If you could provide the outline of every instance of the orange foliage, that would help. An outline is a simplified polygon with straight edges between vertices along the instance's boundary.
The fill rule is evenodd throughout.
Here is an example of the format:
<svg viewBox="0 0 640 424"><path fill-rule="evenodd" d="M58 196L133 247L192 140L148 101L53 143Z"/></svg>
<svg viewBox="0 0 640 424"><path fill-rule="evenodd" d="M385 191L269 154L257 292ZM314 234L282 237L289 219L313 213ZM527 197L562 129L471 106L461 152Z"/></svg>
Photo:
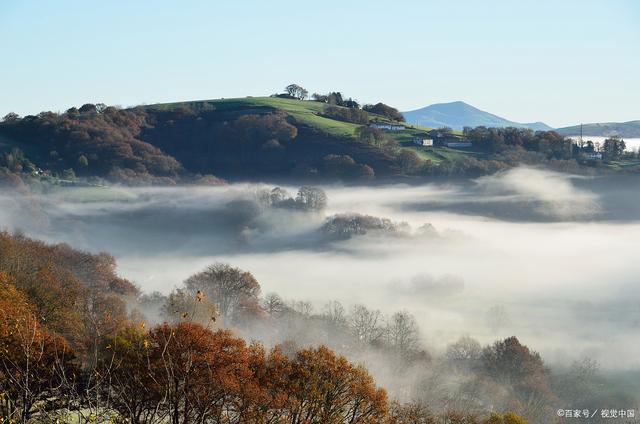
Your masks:
<svg viewBox="0 0 640 424"><path fill-rule="evenodd" d="M53 335L40 325L27 301L26 296L17 289L10 278L6 273L0 273L0 333L0 413L0 417L8 417L25 421L38 408L44 408L47 401L73 372L75 368L72 363L74 356L68 345L61 337Z"/></svg>

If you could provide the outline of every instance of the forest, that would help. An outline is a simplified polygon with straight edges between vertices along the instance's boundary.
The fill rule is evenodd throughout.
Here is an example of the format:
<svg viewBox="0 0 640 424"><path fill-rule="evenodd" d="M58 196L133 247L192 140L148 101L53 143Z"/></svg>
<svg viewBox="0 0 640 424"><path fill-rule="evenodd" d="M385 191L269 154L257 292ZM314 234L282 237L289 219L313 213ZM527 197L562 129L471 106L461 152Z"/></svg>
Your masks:
<svg viewBox="0 0 640 424"><path fill-rule="evenodd" d="M262 294L259 281L249 272L224 263L215 263L195 273L169 294L147 293L116 274L116 262L108 253L94 254L76 250L64 244L46 244L19 234L0 233L0 350L0 422L67 423L388 423L513 424L530 422L556 422L555 405L584 405L604 397L595 362L578 362L564 372L551 372L539 354L512 337L484 346L467 336L448 346L443 356L434 356L420 339L415 317L403 310L387 316L362 304L348 310L338 302L328 302L319 314L305 301L286 301L276 293ZM390 392L380 387L357 359L369 356L390 373L407 373ZM410 382L419 385L421 397L407 397ZM612 403L631 405L631 401L612 394ZM421 374L421 380L413 382L408 374ZM319 344L317 334L324 334Z"/></svg>

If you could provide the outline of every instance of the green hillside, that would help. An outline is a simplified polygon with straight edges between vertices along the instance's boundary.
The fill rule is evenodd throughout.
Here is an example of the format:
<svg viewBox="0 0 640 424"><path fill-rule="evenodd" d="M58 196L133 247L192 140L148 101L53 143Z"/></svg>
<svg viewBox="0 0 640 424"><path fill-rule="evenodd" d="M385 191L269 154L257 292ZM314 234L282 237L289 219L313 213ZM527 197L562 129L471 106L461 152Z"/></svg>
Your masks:
<svg viewBox="0 0 640 424"><path fill-rule="evenodd" d="M316 101L277 97L247 97L178 102L139 106L125 109L89 104L60 113L46 112L22 118L15 116L0 122L0 178L17 183L21 176L57 181L64 185L79 179L93 186L111 182L130 184L220 184L222 179L231 181L281 179L291 178L326 181L336 181L426 177L434 175L483 175L512 165L522 158L530 161L569 160L567 145L569 141L552 132L533 133L513 129L469 132L438 130L399 122L393 119L401 116L395 109L381 103L360 108L350 98L339 106ZM472 141L472 148L442 148L448 141L458 141L462 138ZM369 127L372 122L402 124L403 130L388 130ZM412 143L415 136L435 139L437 146L419 146ZM627 157L615 157L621 160L616 169L627 171L631 165ZM91 194L100 197L105 195L105 191L95 190ZM535 158L525 151L540 153Z"/></svg>
<svg viewBox="0 0 640 424"><path fill-rule="evenodd" d="M205 110L211 108L220 111L240 109L248 109L257 107L277 109L282 110L295 119L298 123L312 127L331 135L339 137L353 137L359 125L327 118L320 115L326 104L317 102L274 97L247 97L245 98L221 99L190 101L149 105L148 108L164 110L183 107L192 108L196 110ZM372 115L381 120L386 118Z"/></svg>
<svg viewBox="0 0 640 424"><path fill-rule="evenodd" d="M258 108L271 108L283 111L294 119L297 123L308 126L322 132L336 137L355 138L357 129L362 125L337 120L322 116L325 104L309 100L301 100L273 97L248 97L244 98L218 99L177 102L150 105L149 108L161 110L177 109L182 107L200 110L209 110L225 111ZM419 158L437 163L448 160L454 160L467 156L478 156L476 152L460 149L452 149L444 147L421 147L413 144L412 139L416 136L427 136L432 128L404 123L406 130L388 132L387 136L395 142L400 149L413 151L417 153ZM395 122L384 116L369 113L369 122ZM453 134L462 136L462 131L453 130Z"/></svg>

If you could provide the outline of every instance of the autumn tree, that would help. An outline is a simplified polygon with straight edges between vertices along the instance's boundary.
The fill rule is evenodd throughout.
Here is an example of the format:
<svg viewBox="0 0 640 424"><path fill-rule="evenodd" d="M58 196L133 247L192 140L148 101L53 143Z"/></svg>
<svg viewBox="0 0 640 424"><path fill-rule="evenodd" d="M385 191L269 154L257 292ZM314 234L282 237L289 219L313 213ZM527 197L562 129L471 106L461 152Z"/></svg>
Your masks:
<svg viewBox="0 0 640 424"><path fill-rule="evenodd" d="M216 306L222 317L226 319L233 319L242 309L250 304L257 304L260 291L260 285L253 275L250 273L223 263L217 263L207 267L204 271L197 273L190 277L184 282L185 288L195 297L199 290L210 299Z"/></svg>
<svg viewBox="0 0 640 424"><path fill-rule="evenodd" d="M404 149L399 152L396 160L398 165L402 171L407 174L415 173L419 168L422 163L422 161L416 152L412 150L408 150Z"/></svg>
<svg viewBox="0 0 640 424"><path fill-rule="evenodd" d="M151 396L158 396L163 400L159 407L171 423L175 424L197 422L223 422L223 417L229 417L228 422L243 422L246 413L252 409L248 405L253 402L253 396L259 396L260 388L253 376L249 358L251 354L242 340L232 337L230 333L225 331L213 332L199 325L191 323L181 323L174 326L164 325L155 328L148 334L148 360L140 366L146 367L157 383L150 387L158 393Z"/></svg>
<svg viewBox="0 0 640 424"><path fill-rule="evenodd" d="M390 420L392 424L437 424L437 418L432 414L422 405L418 403L400 403L396 401L391 404L390 411Z"/></svg>
<svg viewBox="0 0 640 424"><path fill-rule="evenodd" d="M493 413L486 419L481 424L528 424L528 421L522 417L512 412L508 412L504 414Z"/></svg>
<svg viewBox="0 0 640 424"><path fill-rule="evenodd" d="M347 180L356 179L369 179L374 177L374 171L369 165L357 163L350 155L339 155L331 154L325 156L322 161L322 169L325 176Z"/></svg>
<svg viewBox="0 0 640 424"><path fill-rule="evenodd" d="M293 400L289 405L285 422L290 423L315 423L319 424L360 423L383 423L388 413L387 395L384 390L376 387L372 379L363 367L351 365L344 357L338 356L324 346L318 348L299 351L293 361L289 381L289 390Z"/></svg>
<svg viewBox="0 0 640 424"><path fill-rule="evenodd" d="M512 388L518 402L518 409L513 410L524 413L530 417L542 418L546 413L553 413L548 408L549 403L555 398L550 388L550 375L539 354L530 350L527 346L521 344L517 337L510 337L485 348L480 358L481 372L503 386Z"/></svg>
<svg viewBox="0 0 640 424"><path fill-rule="evenodd" d="M163 399L163 389L160 385L160 378L153 373L160 371L157 365L151 366L151 348L156 346L152 346L151 341L143 325L127 327L115 335L104 338L100 352L98 372L108 377L109 383L104 390L106 395L110 400L110 407L119 413L121 417L126 418L131 424L139 424L152 422L162 414L161 406Z"/></svg>
<svg viewBox="0 0 640 424"><path fill-rule="evenodd" d="M59 390L64 375L74 374L74 354L64 339L51 333L39 323L24 294L15 287L7 274L0 273L0 347L0 419L6 418L15 422L25 422L36 412L46 411L51 400L60 394Z"/></svg>
<svg viewBox="0 0 640 424"><path fill-rule="evenodd" d="M378 103L374 105L367 105L363 106L363 109L369 112L381 115L393 120L404 122L405 120L404 116L396 109L383 103Z"/></svg>
<svg viewBox="0 0 640 424"><path fill-rule="evenodd" d="M194 322L209 328L214 328L219 314L216 303L201 290L197 289L195 291L185 288L181 288L175 290L167 296L161 307L161 315L170 322L177 323L181 321Z"/></svg>

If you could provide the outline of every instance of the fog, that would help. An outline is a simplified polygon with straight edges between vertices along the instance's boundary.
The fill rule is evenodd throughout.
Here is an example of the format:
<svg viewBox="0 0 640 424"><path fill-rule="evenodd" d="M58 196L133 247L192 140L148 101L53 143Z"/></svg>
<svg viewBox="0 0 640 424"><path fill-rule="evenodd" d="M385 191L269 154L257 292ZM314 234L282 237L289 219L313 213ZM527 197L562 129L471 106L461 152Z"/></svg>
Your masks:
<svg viewBox="0 0 640 424"><path fill-rule="evenodd" d="M622 137L625 142L627 151L632 151L637 152L640 147L640 138L628 138ZM586 135L582 137L584 141L590 140L594 143L598 143L603 146L604 142L608 137L600 136L586 136ZM576 135L569 137L577 141L578 141L580 137Z"/></svg>
<svg viewBox="0 0 640 424"><path fill-rule="evenodd" d="M199 188L111 188L89 200L67 188L45 194L19 195L7 192L0 194L0 226L43 240L68 243L77 248L111 252L118 261L120 274L137 283L143 290L168 293L190 275L220 260L252 272L260 283L263 293L278 292L284 299L309 301L319 310L326 301L338 300L347 306L362 303L388 314L405 309L417 318L425 347L436 354L464 334L486 343L512 335L540 353L548 364L566 364L586 356L597 360L604 369L640 369L639 249L640 229L640 178L631 176L587 178L528 168L522 168L462 183L363 187L325 186L329 204L325 210L313 212L263 206L258 200L260 190L272 190L273 185L236 184L223 187ZM374 230L342 239L330 238L320 230L328 217L349 212L391 219L401 231ZM284 187L293 196L298 187Z"/></svg>

